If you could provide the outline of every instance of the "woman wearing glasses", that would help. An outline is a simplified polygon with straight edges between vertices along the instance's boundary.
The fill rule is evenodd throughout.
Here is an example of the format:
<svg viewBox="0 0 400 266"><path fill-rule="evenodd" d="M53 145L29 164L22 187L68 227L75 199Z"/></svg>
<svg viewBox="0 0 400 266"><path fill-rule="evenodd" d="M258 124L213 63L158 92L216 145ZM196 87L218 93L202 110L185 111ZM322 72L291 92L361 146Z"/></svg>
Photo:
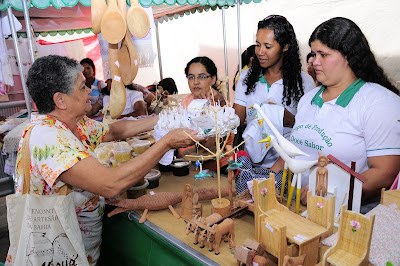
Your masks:
<svg viewBox="0 0 400 266"><path fill-rule="evenodd" d="M256 103L271 111L276 116L275 123L279 125L285 137L289 137L294 123L294 118L297 111L297 104L304 93L314 88L315 84L309 75L301 71L301 64L297 39L293 27L283 16L271 15L260 21L259 20L256 38L255 57L250 68L241 74L237 85L234 106L236 113L240 118L242 125L247 118L247 125L243 137L251 137L245 144L245 150L251 159L243 156L245 171L241 171L236 183L238 194L247 188L246 182L260 176L267 177L269 172L265 169L278 170L273 166L279 157L273 147L266 153L265 146L256 142L262 139L265 132L261 132L262 127L257 126L257 115L254 109L248 109Z"/></svg>
<svg viewBox="0 0 400 266"><path fill-rule="evenodd" d="M369 207L378 204L381 187L389 188L400 170L400 98L397 90L390 82L377 62L361 29L352 21L345 18L337 17L324 22L316 28L309 39L309 43L313 56L313 65L315 69L317 80L323 84L306 94L299 102L295 125L290 139L302 150L312 156L306 159L311 160L318 158L318 150L326 155L331 154L350 167L352 161L356 161L356 170L369 180L363 185L361 212L366 213Z"/></svg>
<svg viewBox="0 0 400 266"><path fill-rule="evenodd" d="M217 79L217 68L212 60L207 57L203 56L201 57L196 57L187 63L185 70L185 74L188 80L188 83L191 93L184 98L181 102L181 106L187 108L194 99L209 99L215 102L219 102L222 107L226 104L224 97L217 89L216 83ZM179 155L182 156L186 154L197 153L196 148L193 146L191 147L179 149ZM216 161L209 161L204 164L203 168L216 171ZM210 138L207 142L203 144L212 150L215 150L215 138ZM224 150L229 150L233 148L232 146L234 135L232 134L228 140ZM225 157L220 160L220 167L227 165L227 158ZM199 151L202 152L201 147Z"/></svg>
<svg viewBox="0 0 400 266"><path fill-rule="evenodd" d="M219 92L216 89L217 73L217 69L213 61L207 57L204 56L200 57L196 57L189 61L185 69L185 74L188 80L188 83L191 94L188 95L182 100L181 105L186 108L194 99L204 99L214 97L213 100L217 102L220 101L221 106L225 106L225 101L223 95Z"/></svg>

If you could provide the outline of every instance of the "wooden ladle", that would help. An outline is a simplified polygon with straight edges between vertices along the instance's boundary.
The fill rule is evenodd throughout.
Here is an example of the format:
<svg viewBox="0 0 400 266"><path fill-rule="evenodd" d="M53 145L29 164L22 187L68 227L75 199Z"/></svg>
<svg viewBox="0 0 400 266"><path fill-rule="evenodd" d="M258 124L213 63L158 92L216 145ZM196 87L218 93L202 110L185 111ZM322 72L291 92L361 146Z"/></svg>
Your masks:
<svg viewBox="0 0 400 266"><path fill-rule="evenodd" d="M109 105L111 118L115 119L119 117L125 109L126 101L126 91L123 83L122 83L118 59L118 44L109 44L109 65L112 78L112 82L110 96L110 101Z"/></svg>
<svg viewBox="0 0 400 266"><path fill-rule="evenodd" d="M120 12L118 8L116 0L108 0L108 7L103 16L101 22L101 32L104 38L108 43L112 44L116 44L120 42L124 38L126 30L126 22L124 18Z"/></svg>
<svg viewBox="0 0 400 266"><path fill-rule="evenodd" d="M138 56L135 48L132 42L131 35L127 29L125 37L122 42L119 52L118 58L119 60L121 76L122 80L125 85L131 84L135 78L138 72L139 67Z"/></svg>
<svg viewBox="0 0 400 266"><path fill-rule="evenodd" d="M128 11L127 16L127 23L129 30L135 38L142 38L146 37L150 29L150 21L147 13L144 9L139 3L138 0L132 0L131 2L132 4Z"/></svg>
<svg viewBox="0 0 400 266"><path fill-rule="evenodd" d="M107 8L106 1L104 0L91 0L91 16L92 26L92 30L94 34L97 34L101 32L101 21L104 14Z"/></svg>

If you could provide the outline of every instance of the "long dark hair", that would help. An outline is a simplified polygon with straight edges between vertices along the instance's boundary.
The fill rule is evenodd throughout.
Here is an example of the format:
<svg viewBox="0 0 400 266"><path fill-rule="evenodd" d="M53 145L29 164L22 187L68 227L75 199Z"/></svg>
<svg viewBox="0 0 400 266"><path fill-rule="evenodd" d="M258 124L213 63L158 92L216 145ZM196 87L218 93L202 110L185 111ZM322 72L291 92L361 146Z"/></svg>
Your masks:
<svg viewBox="0 0 400 266"><path fill-rule="evenodd" d="M286 103L287 106L291 105L292 101L297 103L303 95L304 93L301 71L301 64L298 44L294 30L291 24L283 16L274 15L266 17L266 18L258 22L258 30L265 29L269 29L273 30L275 39L279 44L282 50L288 44L288 50L283 53L283 62L281 68L284 88L283 91L282 103ZM246 96L255 91L255 85L259 78L260 74L265 70L261 68L258 58L255 57L249 72L244 81L244 84L247 85Z"/></svg>
<svg viewBox="0 0 400 266"><path fill-rule="evenodd" d="M369 43L359 27L352 21L346 18L340 17L336 17L324 22L317 27L310 36L309 43L310 47L313 41L318 40L331 49L339 51L347 60L351 69L357 77L369 82L373 82L379 84L384 87L397 94L399 93L397 89L389 80L381 67L377 63L375 57L370 48Z"/></svg>

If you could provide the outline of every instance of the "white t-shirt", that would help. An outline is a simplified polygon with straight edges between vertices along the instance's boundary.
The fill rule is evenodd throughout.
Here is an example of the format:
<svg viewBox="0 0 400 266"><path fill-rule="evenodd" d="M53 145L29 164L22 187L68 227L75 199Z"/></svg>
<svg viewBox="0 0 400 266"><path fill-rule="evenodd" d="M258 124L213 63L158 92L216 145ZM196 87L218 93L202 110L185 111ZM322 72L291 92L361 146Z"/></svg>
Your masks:
<svg viewBox="0 0 400 266"><path fill-rule="evenodd" d="M303 151L311 155L309 157L299 156L298 159L313 160L318 158L318 151L325 155L331 154L350 167L352 161L356 161L356 171L361 173L369 169L367 158L371 157L389 155L400 155L400 111L400 97L378 84L366 82L359 90L350 91L350 87L337 98L328 102L323 102L321 96L323 88L318 87L303 96L299 102L295 125L290 136L290 140ZM304 178L303 186L308 183L308 173Z"/></svg>
<svg viewBox="0 0 400 266"><path fill-rule="evenodd" d="M246 107L246 116L248 125L255 118L256 110L254 109L247 109L256 103L259 104L264 103L273 102L279 105L282 105L290 112L295 116L297 112L297 103L293 102L288 107L285 103L282 104L283 92L284 87L283 84L283 79L278 80L269 87L268 83L266 82L265 78L261 77L259 82L258 80L256 84L255 91L247 95L245 94L247 87L243 82L249 71L249 68L241 73L237 84L234 103ZM275 163L279 156L273 148L267 153L261 165L263 167L270 168ZM302 75L304 94L315 88L315 84L312 78L304 72L300 73ZM283 134L286 138L289 138L292 128L284 127ZM246 150L246 143L245 145L245 150L249 153L252 151Z"/></svg>
<svg viewBox="0 0 400 266"><path fill-rule="evenodd" d="M134 108L135 103L139 101L143 101L144 103L143 94L143 93L138 91L126 89L126 105L124 110L121 115L125 115L131 113L135 111ZM110 101L110 96L106 95L108 96L104 96L103 102L103 106L106 106Z"/></svg>
<svg viewBox="0 0 400 266"><path fill-rule="evenodd" d="M91 86L92 91L90 95L91 103L91 105L95 105L94 104L98 99L101 93L101 89L107 87L107 85L104 81L100 80L99 80L95 78L94 82Z"/></svg>

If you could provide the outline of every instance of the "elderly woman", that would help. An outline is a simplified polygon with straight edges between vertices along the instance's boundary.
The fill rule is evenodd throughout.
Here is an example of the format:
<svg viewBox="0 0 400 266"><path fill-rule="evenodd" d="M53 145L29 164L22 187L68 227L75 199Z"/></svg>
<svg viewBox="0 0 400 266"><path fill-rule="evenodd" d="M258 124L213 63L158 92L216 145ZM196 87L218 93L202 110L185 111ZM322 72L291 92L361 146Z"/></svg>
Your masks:
<svg viewBox="0 0 400 266"><path fill-rule="evenodd" d="M312 157L307 160L318 159L318 151L326 155L331 154L347 165L351 165L351 161L356 161L356 170L369 180L363 184L363 200L361 208L362 213L368 211L367 204L378 203L381 188L390 187L400 170L400 100L397 89L390 82L377 62L362 31L353 21L345 18L337 17L324 22L316 28L309 39L309 43L313 56L313 63L318 81L323 84L303 96L299 102L296 120L291 137L291 141Z"/></svg>
<svg viewBox="0 0 400 266"><path fill-rule="evenodd" d="M170 132L140 156L116 168L107 168L101 164L93 157L96 146L103 142L123 139L153 128L157 121L157 117L135 121L121 121L108 125L89 119L85 114L90 108L90 90L85 84L85 80L82 74L82 68L77 61L64 57L52 55L37 59L29 71L27 82L29 92L37 107L40 114L32 115L31 122L24 130L23 139L27 131L33 127L30 138L31 170L31 177L30 192L42 195L51 195L58 194L60 188L67 183L72 189L75 206L82 235L88 258L89 264L96 264L98 259L101 241L102 220L105 198L113 198L134 185L147 174L168 150L187 146L193 144L191 140L181 129ZM16 193L21 193L23 179L22 156L19 148L16 170ZM52 150L52 156L33 156L39 152L46 149ZM191 135L196 132L187 130Z"/></svg>

